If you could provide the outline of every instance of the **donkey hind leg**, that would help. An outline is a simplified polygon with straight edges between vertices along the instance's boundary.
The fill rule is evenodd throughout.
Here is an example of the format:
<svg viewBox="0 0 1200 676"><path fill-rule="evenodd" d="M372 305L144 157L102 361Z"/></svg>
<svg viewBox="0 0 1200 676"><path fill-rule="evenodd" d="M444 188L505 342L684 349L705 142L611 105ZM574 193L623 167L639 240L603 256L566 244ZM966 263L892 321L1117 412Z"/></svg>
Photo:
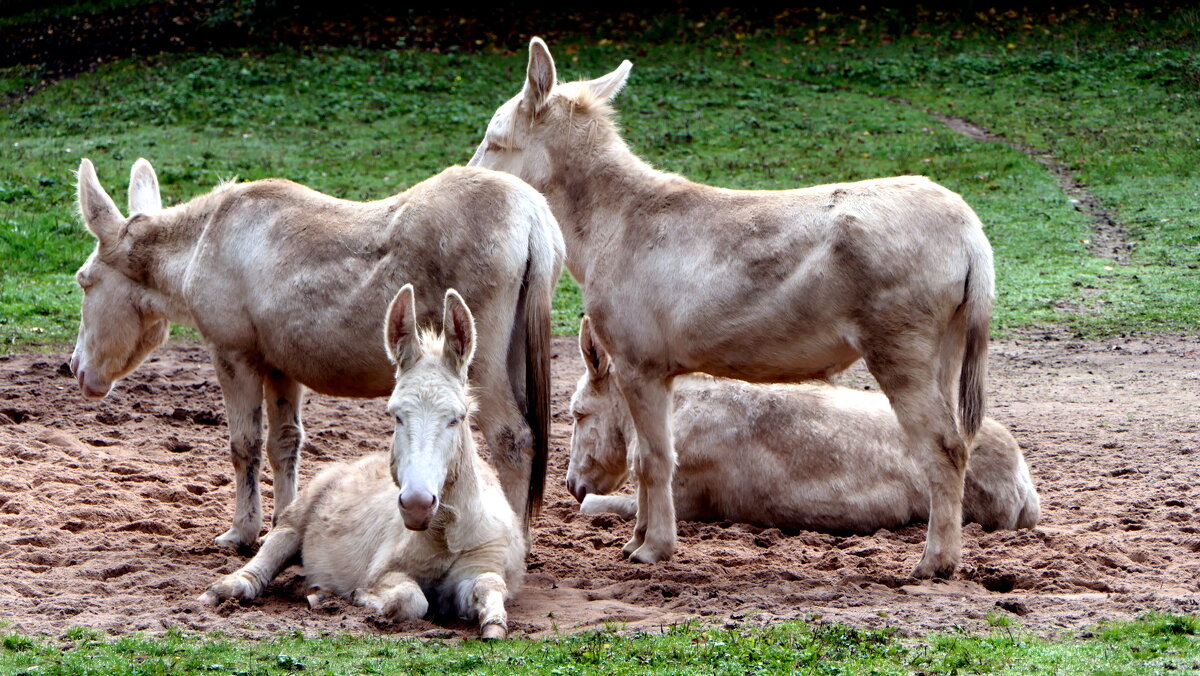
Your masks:
<svg viewBox="0 0 1200 676"><path fill-rule="evenodd" d="M279 517L287 506L294 500L297 491L299 455L305 438L301 417L304 389L298 382L278 371L272 371L266 378L264 388L267 412L267 452L273 472L274 507L272 517L272 525L277 524Z"/></svg>
<svg viewBox="0 0 1200 676"><path fill-rule="evenodd" d="M459 616L464 619L477 618L480 625L481 637L485 639L499 639L507 637L507 615L504 604L508 591L506 583L500 575L494 572L485 572L476 576L469 577L459 581L454 592L456 610Z"/></svg>
<svg viewBox="0 0 1200 676"><path fill-rule="evenodd" d="M209 605L216 605L228 598L243 600L250 600L260 595L265 587L287 564L292 557L299 552L301 545L301 534L289 526L281 526L269 532L257 554L241 569L220 579L199 597L200 601Z"/></svg>
<svg viewBox="0 0 1200 676"><path fill-rule="evenodd" d="M522 524L527 549L530 545L529 490L534 449L532 431L517 405L516 395L508 379L503 356L477 355L472 367L471 378L478 404L478 414L475 418L487 442L491 455L491 464L495 468L507 501Z"/></svg>
<svg viewBox="0 0 1200 676"><path fill-rule="evenodd" d="M648 378L619 368L617 372L618 383L631 411L638 436L638 444L633 467L638 484L638 508L634 536L622 549L634 562L653 563L671 558L675 550L677 529L672 489L675 458L670 422L671 408L671 383L668 379Z"/></svg>
<svg viewBox="0 0 1200 676"><path fill-rule="evenodd" d="M352 603L374 610L392 621L422 618L429 610L429 602L419 585L411 576L399 571L390 571L385 573L368 589L360 588L355 590L351 598Z"/></svg>
<svg viewBox="0 0 1200 676"><path fill-rule="evenodd" d="M232 547L248 546L257 540L262 524L261 502L259 492L259 475L261 467L263 382L257 367L238 357L214 352L214 363L224 399L230 436L231 457L235 472L236 503L232 527L215 541L218 545Z"/></svg>
<svg viewBox="0 0 1200 676"><path fill-rule="evenodd" d="M871 369L882 389L888 396L910 449L922 458L929 488L930 511L926 543L922 558L911 574L917 578L952 577L961 559L962 499L969 450L959 430L954 412L954 391L940 388L935 368L936 358L924 361L906 360L899 366L887 369Z"/></svg>

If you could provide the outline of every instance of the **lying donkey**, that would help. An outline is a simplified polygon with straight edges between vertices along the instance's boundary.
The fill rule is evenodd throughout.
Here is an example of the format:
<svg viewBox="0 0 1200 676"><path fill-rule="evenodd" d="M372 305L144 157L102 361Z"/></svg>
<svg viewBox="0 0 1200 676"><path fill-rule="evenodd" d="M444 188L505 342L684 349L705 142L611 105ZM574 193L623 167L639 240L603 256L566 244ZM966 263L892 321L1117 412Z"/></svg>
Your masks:
<svg viewBox="0 0 1200 676"><path fill-rule="evenodd" d="M674 497L678 518L699 521L739 521L770 527L838 532L866 533L928 519L927 479L916 456L906 448L900 426L885 396L821 383L764 386L694 374L675 380L673 424L679 463L674 478ZM632 419L614 382L612 361L592 332L589 319L584 317L579 342L587 368L572 399L570 408L575 420L567 485L585 513L614 512L628 519L636 515L636 497L602 495L620 488L628 473L628 459L635 436ZM968 462L963 503L964 521L980 523L986 530L1034 527L1040 516L1039 498L1018 444L1002 425L985 417Z"/></svg>
<svg viewBox="0 0 1200 676"><path fill-rule="evenodd" d="M501 638L508 634L504 601L517 590L524 572L524 544L520 524L502 492L495 473L476 453L468 419L467 371L477 342L473 317L455 290L445 292L442 335L417 331L413 286L405 285L390 304L385 329L387 352L396 365L396 381L387 409L396 420L391 454L374 454L353 463L336 464L320 472L282 513L255 557L241 569L217 581L199 600L214 606L226 598L254 599L298 551L301 556L313 604L325 593L334 593L396 620L424 617L429 607L426 593L432 594L465 619L478 618L483 638Z"/></svg>
<svg viewBox="0 0 1200 676"><path fill-rule="evenodd" d="M295 497L298 457L304 438L301 416L304 386L332 396L375 397L390 393L394 374L378 341L363 339L376 333L376 323L401 284L416 280L422 287L421 308L436 309L446 288L456 288L475 309L482 337L471 375L479 397L479 421L509 500L518 514L529 515L541 501L548 444L550 302L565 254L561 233L543 197L517 178L481 169L452 167L398 195L374 202L350 202L280 179L225 184L184 204L163 209L155 170L142 158L133 165L129 190L130 217L124 218L98 181L93 165L84 158L78 173L78 200L83 219L99 245L75 276L84 291L81 324L71 366L86 397L102 397L168 336L169 321L197 328L211 349L228 416L237 495L232 528L217 539L218 544L235 547L256 542L263 522L257 482L261 463L263 402L265 398L276 516ZM425 324L436 317L429 312L418 319Z"/></svg>

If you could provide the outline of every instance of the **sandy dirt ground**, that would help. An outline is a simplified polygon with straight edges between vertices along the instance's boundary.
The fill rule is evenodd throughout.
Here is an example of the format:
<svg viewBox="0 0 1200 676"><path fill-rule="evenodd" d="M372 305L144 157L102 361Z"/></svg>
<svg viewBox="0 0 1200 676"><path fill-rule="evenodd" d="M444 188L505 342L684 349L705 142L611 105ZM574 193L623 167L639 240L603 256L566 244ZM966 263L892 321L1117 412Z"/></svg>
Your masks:
<svg viewBox="0 0 1200 676"><path fill-rule="evenodd" d="M610 515L582 516L563 486L569 440L568 397L582 368L573 339L555 339L552 467L545 510L537 521L524 592L509 604L511 631L532 635L616 627L651 630L693 618L728 626L803 617L915 632L981 626L990 612L1006 614L1040 633L1082 629L1104 619L1135 617L1149 610L1192 613L1200 606L1200 342L1192 336L1073 341L1047 335L992 342L989 413L1009 427L1023 447L1042 497L1043 521L1032 531L985 533L974 525L966 527L962 571L951 581L917 581L908 576L925 540L923 524L851 538L811 532L789 533L737 524L680 523L680 550L673 561L655 566L626 563L619 553L633 526ZM110 632L160 632L170 627L253 636L288 630L308 632L377 632L446 637L473 636L474 627L450 617L388 625L365 610L335 599L312 611L304 604L302 570L292 566L256 602L207 608L194 600L217 575L234 571L248 555L216 547L212 539L228 527L234 504L221 394L202 346L174 343L158 352L102 402L84 400L65 366L66 354L0 356L0 614L13 630L57 635L83 624ZM302 463L303 480L328 462L386 449L391 430L380 400L349 400L310 395L306 405L308 439ZM860 367L845 382L869 387Z"/></svg>

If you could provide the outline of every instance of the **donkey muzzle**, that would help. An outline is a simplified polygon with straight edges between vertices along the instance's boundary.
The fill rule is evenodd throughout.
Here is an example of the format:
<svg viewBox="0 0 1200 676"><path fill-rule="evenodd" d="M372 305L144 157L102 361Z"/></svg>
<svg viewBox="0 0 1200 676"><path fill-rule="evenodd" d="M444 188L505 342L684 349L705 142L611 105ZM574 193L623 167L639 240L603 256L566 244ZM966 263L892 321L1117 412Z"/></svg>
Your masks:
<svg viewBox="0 0 1200 676"><path fill-rule="evenodd" d="M566 483L568 491L581 504L588 493L586 482L580 481L573 477L568 477Z"/></svg>
<svg viewBox="0 0 1200 676"><path fill-rule="evenodd" d="M402 490L398 499L399 507L406 528L416 531L422 531L428 528L438 506L438 497L429 492L421 490Z"/></svg>

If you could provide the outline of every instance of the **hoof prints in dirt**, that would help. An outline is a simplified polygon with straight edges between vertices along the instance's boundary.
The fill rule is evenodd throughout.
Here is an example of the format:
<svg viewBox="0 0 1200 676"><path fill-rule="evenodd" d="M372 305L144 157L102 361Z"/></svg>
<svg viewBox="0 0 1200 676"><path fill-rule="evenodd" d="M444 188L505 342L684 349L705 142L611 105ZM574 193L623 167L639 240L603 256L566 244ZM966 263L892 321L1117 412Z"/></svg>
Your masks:
<svg viewBox="0 0 1200 676"><path fill-rule="evenodd" d="M553 448L545 511L537 523L525 589L509 606L511 633L533 634L618 623L652 628L695 616L744 622L819 615L825 619L918 631L980 621L990 612L1009 612L1031 627L1082 626L1104 618L1135 616L1151 609L1192 613L1200 590L1200 498L1192 480L1200 469L1200 402L1195 339L1162 338L1094 343L1012 340L993 343L989 413L1010 427L1022 445L1042 497L1043 522L1034 531L985 532L973 524L964 528L963 566L954 581L918 582L907 575L925 543L923 525L850 537L729 524L680 523L680 546L674 560L653 566L627 563L620 554L633 526L611 515L583 516L562 486L569 444L567 401L582 367L571 339L555 339ZM289 568L254 604L226 603L213 610L194 600L218 575L236 570L248 555L216 547L212 540L230 525L234 491L219 387L202 348L176 345L161 350L103 401L86 401L44 355L17 355L0 360L0 598L0 613L19 631L58 633L79 624L110 631L161 631L170 626L252 635L291 629L471 637L477 628L448 618L391 623L336 598L309 611L301 569ZM340 400L310 395L305 409L309 438L300 470L305 481L324 463L387 448L383 401ZM270 486L264 485L266 515L270 514ZM861 371L847 380L865 384Z"/></svg>

